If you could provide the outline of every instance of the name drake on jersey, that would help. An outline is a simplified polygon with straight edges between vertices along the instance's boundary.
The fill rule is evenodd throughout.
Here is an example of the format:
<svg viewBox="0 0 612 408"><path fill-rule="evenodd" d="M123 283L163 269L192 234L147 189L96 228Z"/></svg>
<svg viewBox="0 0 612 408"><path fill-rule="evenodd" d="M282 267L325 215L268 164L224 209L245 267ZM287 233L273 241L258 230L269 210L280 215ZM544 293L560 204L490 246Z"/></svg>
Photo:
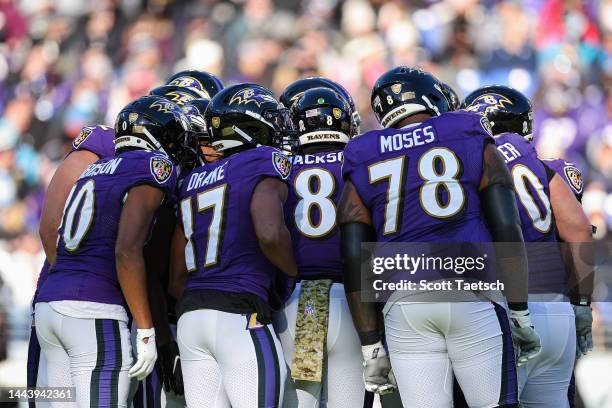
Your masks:
<svg viewBox="0 0 612 408"><path fill-rule="evenodd" d="M343 151L338 151L336 152L331 152L327 154L323 155L314 155L308 154L292 156L287 156L292 165L313 164L323 164L334 163L338 162L341 163L343 159Z"/></svg>
<svg viewBox="0 0 612 408"><path fill-rule="evenodd" d="M522 156L521 154L516 147L512 144L508 142L506 142L498 146L496 146L498 151L503 155L506 164Z"/></svg>
<svg viewBox="0 0 612 408"><path fill-rule="evenodd" d="M436 139L436 135L433 127L430 125L422 128L420 127L404 129L403 133L398 133L391 135L387 135L381 136L379 148L381 153L391 152L425 145L434 142Z"/></svg>
<svg viewBox="0 0 612 408"><path fill-rule="evenodd" d="M123 159L121 158L115 158L103 163L96 163L89 165L81 175L80 178L88 177L103 174L107 174L111 175L114 174L117 168Z"/></svg>
<svg viewBox="0 0 612 408"><path fill-rule="evenodd" d="M187 191L190 191L216 182L225 179L225 169L228 163L226 163L221 166L214 168L211 172L204 171L192 173L189 179Z"/></svg>

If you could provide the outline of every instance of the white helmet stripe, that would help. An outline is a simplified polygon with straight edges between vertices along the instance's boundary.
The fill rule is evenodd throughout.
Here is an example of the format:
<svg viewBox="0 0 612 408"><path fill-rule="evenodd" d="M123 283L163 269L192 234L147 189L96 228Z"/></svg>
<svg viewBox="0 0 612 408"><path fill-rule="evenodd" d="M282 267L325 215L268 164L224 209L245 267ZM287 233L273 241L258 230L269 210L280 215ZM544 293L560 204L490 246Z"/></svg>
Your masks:
<svg viewBox="0 0 612 408"><path fill-rule="evenodd" d="M162 151L162 152L167 154L165 150L164 150L162 146L156 139L146 128L147 127L143 127L143 134L144 132L156 148L157 150Z"/></svg>
<svg viewBox="0 0 612 408"><path fill-rule="evenodd" d="M430 102L430 100L424 95L422 95L422 99L426 102L430 109L434 110L439 117L440 113L440 112L438 108Z"/></svg>

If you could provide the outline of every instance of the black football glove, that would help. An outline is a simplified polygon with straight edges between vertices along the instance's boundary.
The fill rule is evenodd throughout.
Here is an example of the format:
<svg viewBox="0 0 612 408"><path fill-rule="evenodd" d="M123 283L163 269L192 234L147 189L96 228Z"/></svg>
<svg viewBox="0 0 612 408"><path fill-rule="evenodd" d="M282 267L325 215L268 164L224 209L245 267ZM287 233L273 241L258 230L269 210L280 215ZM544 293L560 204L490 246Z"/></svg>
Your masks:
<svg viewBox="0 0 612 408"><path fill-rule="evenodd" d="M183 380L178 345L174 340L159 347L158 354L159 355L160 379L166 392L172 392L178 395L183 395L184 391Z"/></svg>

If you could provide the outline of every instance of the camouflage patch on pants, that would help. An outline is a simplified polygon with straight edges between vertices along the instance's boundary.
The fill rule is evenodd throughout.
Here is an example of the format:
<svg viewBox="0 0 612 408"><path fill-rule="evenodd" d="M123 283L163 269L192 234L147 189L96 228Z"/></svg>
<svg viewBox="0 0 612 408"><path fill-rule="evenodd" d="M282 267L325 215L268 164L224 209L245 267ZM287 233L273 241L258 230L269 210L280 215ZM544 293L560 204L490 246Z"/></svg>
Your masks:
<svg viewBox="0 0 612 408"><path fill-rule="evenodd" d="M326 347L326 343L329 315L329 294L333 280L303 280L301 284L301 289L296 320L294 355L291 368L292 377L297 380L321 382L323 373L324 352Z"/></svg>

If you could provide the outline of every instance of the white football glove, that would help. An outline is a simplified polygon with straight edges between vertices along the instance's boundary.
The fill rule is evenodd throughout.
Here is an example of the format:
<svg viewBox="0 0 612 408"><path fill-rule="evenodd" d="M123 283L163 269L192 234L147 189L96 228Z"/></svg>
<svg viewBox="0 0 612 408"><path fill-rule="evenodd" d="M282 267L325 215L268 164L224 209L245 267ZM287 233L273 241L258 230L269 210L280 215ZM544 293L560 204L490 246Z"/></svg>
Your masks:
<svg viewBox="0 0 612 408"><path fill-rule="evenodd" d="M521 366L537 356L541 350L541 345L540 338L533 326L528 310L518 311L510 309L509 314L511 330L514 343L518 346L519 352L517 366Z"/></svg>
<svg viewBox="0 0 612 408"><path fill-rule="evenodd" d="M575 322L577 343L576 346L576 357L577 359L593 349L592 330L592 324L593 320L591 307L589 306L572 305L575 313Z"/></svg>
<svg viewBox="0 0 612 408"><path fill-rule="evenodd" d="M144 379L151 373L154 368L157 357L157 349L155 339L155 331L153 327L149 329L137 329L136 343L137 357L137 361L131 368L128 373L128 377L132 378L136 377L139 381Z"/></svg>
<svg viewBox="0 0 612 408"><path fill-rule="evenodd" d="M363 376L366 390L372 392L382 395L389 393L395 392L397 385L391 367L389 357L382 343L380 341L374 344L366 346L362 346L363 364L364 365Z"/></svg>

